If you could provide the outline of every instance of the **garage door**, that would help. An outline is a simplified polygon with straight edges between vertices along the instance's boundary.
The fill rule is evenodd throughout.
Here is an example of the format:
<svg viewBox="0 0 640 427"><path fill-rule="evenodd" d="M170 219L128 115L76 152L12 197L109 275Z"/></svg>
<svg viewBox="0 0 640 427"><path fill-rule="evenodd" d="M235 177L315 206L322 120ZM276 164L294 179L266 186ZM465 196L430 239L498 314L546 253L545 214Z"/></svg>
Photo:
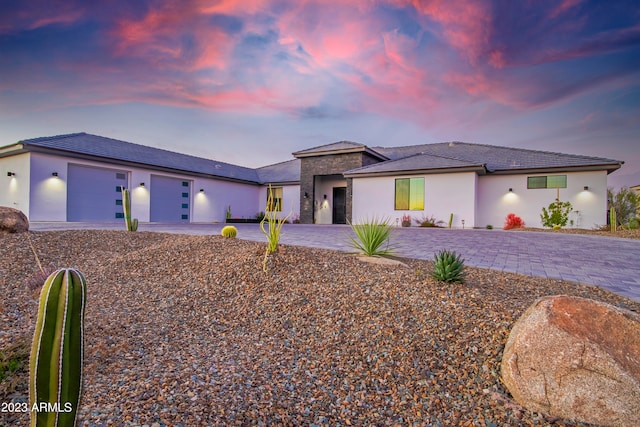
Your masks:
<svg viewBox="0 0 640 427"><path fill-rule="evenodd" d="M151 175L150 200L150 220L153 222L189 222L190 202L190 182L175 178L157 175Z"/></svg>
<svg viewBox="0 0 640 427"><path fill-rule="evenodd" d="M128 171L93 167L83 165L69 164L68 168L67 191L67 221L89 221L110 222L123 221L121 186L127 186Z"/></svg>

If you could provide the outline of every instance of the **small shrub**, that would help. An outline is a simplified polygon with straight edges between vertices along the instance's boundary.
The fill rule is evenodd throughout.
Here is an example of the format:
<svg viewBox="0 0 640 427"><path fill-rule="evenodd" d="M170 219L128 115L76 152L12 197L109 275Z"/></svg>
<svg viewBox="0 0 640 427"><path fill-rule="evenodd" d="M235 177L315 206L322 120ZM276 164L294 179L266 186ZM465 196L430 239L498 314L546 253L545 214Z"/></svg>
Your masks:
<svg viewBox="0 0 640 427"><path fill-rule="evenodd" d="M417 218L413 220L421 227L441 227L441 224L445 223L444 222L444 221L435 219L435 216L431 216L429 217L424 215L419 219Z"/></svg>
<svg viewBox="0 0 640 427"><path fill-rule="evenodd" d="M390 244L390 236L393 229L388 218L380 220L374 217L372 221L366 220L361 224L350 224L351 227L356 237L350 237L352 246L357 250L362 253L369 256L383 256L392 254L395 250ZM386 242L386 247L382 247Z"/></svg>
<svg viewBox="0 0 640 427"><path fill-rule="evenodd" d="M493 226L489 224L489 225L486 226L486 229L491 230L493 229Z"/></svg>
<svg viewBox="0 0 640 427"><path fill-rule="evenodd" d="M557 199L549 205L548 209L543 207L542 212L540 216L542 224L545 227L556 229L566 226L569 220L569 215L572 209L572 206L570 202L562 202L558 199Z"/></svg>
<svg viewBox="0 0 640 427"><path fill-rule="evenodd" d="M523 228L525 225L524 221L518 216L517 215L513 213L509 213L506 217L505 223L503 228L505 229L503 230L508 230L516 228Z"/></svg>
<svg viewBox="0 0 640 427"><path fill-rule="evenodd" d="M402 227L410 227L411 225L412 219L410 215L407 214L402 216L402 220L401 223Z"/></svg>
<svg viewBox="0 0 640 427"><path fill-rule="evenodd" d="M459 282L463 283L465 274L464 271L464 259L461 259L459 255L454 251L442 250L435 254L434 259L434 270L431 276L437 280L449 283Z"/></svg>
<svg viewBox="0 0 640 427"><path fill-rule="evenodd" d="M255 219L259 221L262 221L265 217L265 212L261 211L262 212L258 212L255 216Z"/></svg>
<svg viewBox="0 0 640 427"><path fill-rule="evenodd" d="M292 214L291 212L285 217L278 218L278 212L273 210L268 210L260 223L260 228L267 240L267 244L263 261L263 271L267 272L267 262L269 254L276 252L279 243L280 235L284 223L287 223L288 219ZM267 206L275 206L272 187L269 185L267 196ZM265 223L268 225L265 227Z"/></svg>
<svg viewBox="0 0 640 427"><path fill-rule="evenodd" d="M628 223L628 228L632 230L638 229L639 227L639 219L638 217L634 217L630 219Z"/></svg>
<svg viewBox="0 0 640 427"><path fill-rule="evenodd" d="M237 228L233 226L226 226L222 228L221 233L222 236L228 238L236 238L237 234Z"/></svg>

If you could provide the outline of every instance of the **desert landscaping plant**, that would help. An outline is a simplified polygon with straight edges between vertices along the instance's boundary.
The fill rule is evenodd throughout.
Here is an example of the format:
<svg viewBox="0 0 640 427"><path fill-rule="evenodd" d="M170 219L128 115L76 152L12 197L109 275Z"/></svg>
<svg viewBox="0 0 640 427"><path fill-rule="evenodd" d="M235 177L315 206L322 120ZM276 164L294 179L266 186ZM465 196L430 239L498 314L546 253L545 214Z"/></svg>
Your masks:
<svg viewBox="0 0 640 427"><path fill-rule="evenodd" d="M402 218L401 223L402 227L410 227L411 225L412 219L410 215L406 214L402 216Z"/></svg>
<svg viewBox="0 0 640 427"><path fill-rule="evenodd" d="M237 234L237 228L234 226L224 226L221 231L221 235L224 237L229 238L236 238Z"/></svg>
<svg viewBox="0 0 640 427"><path fill-rule="evenodd" d="M131 231L133 232L137 231L138 225L138 218L131 219L131 199L130 190L129 190L121 186L122 197L123 213L126 227L127 231Z"/></svg>
<svg viewBox="0 0 640 427"><path fill-rule="evenodd" d="M547 208L542 207L542 212L540 216L541 220L543 226L548 228L559 229L567 225L569 219L569 215L572 210L572 206L570 202L563 202L556 198Z"/></svg>
<svg viewBox="0 0 640 427"><path fill-rule="evenodd" d="M613 188L608 188L607 194L608 192L609 209L615 211L616 215L616 225L628 226L629 221L636 217L639 204L640 206L640 198L636 192L625 186L618 191L614 191ZM612 227L613 229L613 223L611 223Z"/></svg>
<svg viewBox="0 0 640 427"><path fill-rule="evenodd" d="M441 220L436 220L435 216L432 215L430 216L423 215L422 218L417 218L413 220L421 227L441 227L441 225L445 222Z"/></svg>
<svg viewBox="0 0 640 427"><path fill-rule="evenodd" d="M462 282L464 281L464 259L461 259L459 254L458 256L455 251L441 250L434 255L434 269L431 276L436 279L447 283Z"/></svg>
<svg viewBox="0 0 640 427"><path fill-rule="evenodd" d="M277 249L279 243L281 230L283 226L287 221L291 213L290 213L284 217L278 217L278 211L274 210L267 210L264 217L260 223L261 230L266 237L267 243L263 264L263 270L267 272L267 261L269 254L274 253ZM267 193L267 206L274 206L273 192L270 184ZM266 222L267 227L264 226Z"/></svg>
<svg viewBox="0 0 640 427"><path fill-rule="evenodd" d="M450 214L448 225L448 228L452 228L452 226L454 215L455 214L451 213Z"/></svg>
<svg viewBox="0 0 640 427"><path fill-rule="evenodd" d="M86 281L82 273L74 269L60 269L49 276L41 291L37 318L30 359L29 408L39 408L31 413L31 426L74 426L81 395L84 333L84 318L86 298Z"/></svg>
<svg viewBox="0 0 640 427"><path fill-rule="evenodd" d="M505 222L503 229L508 230L516 228L523 228L525 225L524 221L518 216L517 215L513 213L509 213L506 217Z"/></svg>
<svg viewBox="0 0 640 427"><path fill-rule="evenodd" d="M379 219L374 217L372 220L365 219L363 222L356 224L349 223L356 238L350 236L351 244L356 250L368 256L383 256L390 255L395 252L395 248L390 245L390 237L393 230L389 218Z"/></svg>

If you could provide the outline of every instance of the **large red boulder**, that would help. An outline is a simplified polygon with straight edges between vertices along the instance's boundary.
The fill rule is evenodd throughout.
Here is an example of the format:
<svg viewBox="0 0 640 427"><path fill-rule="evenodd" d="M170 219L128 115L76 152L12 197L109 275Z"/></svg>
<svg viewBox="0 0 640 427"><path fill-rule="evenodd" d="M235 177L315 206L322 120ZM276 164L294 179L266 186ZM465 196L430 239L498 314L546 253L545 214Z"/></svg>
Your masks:
<svg viewBox="0 0 640 427"><path fill-rule="evenodd" d="M0 206L0 233L17 233L29 231L29 222L26 216L19 210L9 207Z"/></svg>
<svg viewBox="0 0 640 427"><path fill-rule="evenodd" d="M591 300L568 296L553 296L539 299L526 311L513 327L504 350L501 368L503 382L516 401L527 409L559 417L606 426L640 426L640 315L634 312Z"/></svg>

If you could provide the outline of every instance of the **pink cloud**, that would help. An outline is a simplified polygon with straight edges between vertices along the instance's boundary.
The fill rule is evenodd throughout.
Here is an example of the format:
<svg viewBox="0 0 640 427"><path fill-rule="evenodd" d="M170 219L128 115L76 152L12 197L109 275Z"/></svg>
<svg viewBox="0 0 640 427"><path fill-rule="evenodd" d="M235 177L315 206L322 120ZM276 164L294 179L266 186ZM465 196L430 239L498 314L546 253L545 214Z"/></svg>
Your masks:
<svg viewBox="0 0 640 427"><path fill-rule="evenodd" d="M570 9L580 4L584 0L564 0L549 12L549 19L554 19L563 14Z"/></svg>

